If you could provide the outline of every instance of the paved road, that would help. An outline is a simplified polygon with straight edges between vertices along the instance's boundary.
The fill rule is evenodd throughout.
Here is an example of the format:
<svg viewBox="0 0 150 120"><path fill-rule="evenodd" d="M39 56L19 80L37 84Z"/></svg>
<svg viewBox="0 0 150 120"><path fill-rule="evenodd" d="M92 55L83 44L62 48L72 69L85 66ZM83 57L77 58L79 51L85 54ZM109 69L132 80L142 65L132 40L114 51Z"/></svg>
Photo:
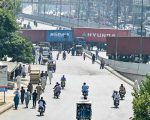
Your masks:
<svg viewBox="0 0 150 120"><path fill-rule="evenodd" d="M10 120L13 118L16 120L28 120L26 119L35 120L75 120L76 110L76 102L80 100L82 98L81 91L81 87L83 82L86 82L90 87L89 98L92 102L92 108L93 112L92 116L92 120L129 120L129 119L132 115L132 98L131 94L132 90L131 86L130 86L122 81L118 78L109 72L105 70L100 70L98 64L91 64L91 60L87 58L84 62L81 56L67 56L67 60L65 62L61 59L57 61L57 69L53 80L52 85L47 84L46 90L43 96L46 99L47 105L45 116L41 117L38 116L38 114L37 109L31 109L32 105L27 109L24 108L24 105L20 105L18 110L13 110L13 108L10 110L1 115L0 116L0 120ZM121 83L122 83L126 86L127 92L125 100L121 101L119 109L117 109L113 108L112 97L111 99L112 92L114 89L118 89ZM63 90L60 99L54 99L53 96L53 91L52 89L55 83L55 82L60 80L60 77L64 74L66 75L67 81L65 90Z"/></svg>

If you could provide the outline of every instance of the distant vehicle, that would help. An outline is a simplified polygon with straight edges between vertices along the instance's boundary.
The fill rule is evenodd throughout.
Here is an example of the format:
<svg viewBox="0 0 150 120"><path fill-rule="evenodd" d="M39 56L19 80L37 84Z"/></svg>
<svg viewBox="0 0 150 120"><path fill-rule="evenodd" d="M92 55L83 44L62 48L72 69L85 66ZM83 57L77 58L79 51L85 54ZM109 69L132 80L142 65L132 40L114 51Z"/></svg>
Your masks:
<svg viewBox="0 0 150 120"><path fill-rule="evenodd" d="M41 47L49 47L50 49L50 43L48 42L40 42L39 45Z"/></svg>
<svg viewBox="0 0 150 120"><path fill-rule="evenodd" d="M49 47L42 47L42 52L43 50L42 55L44 56L48 56L50 52L50 51Z"/></svg>
<svg viewBox="0 0 150 120"><path fill-rule="evenodd" d="M75 48L77 57L79 55L83 56L82 55L83 49L83 46L81 45L76 45Z"/></svg>

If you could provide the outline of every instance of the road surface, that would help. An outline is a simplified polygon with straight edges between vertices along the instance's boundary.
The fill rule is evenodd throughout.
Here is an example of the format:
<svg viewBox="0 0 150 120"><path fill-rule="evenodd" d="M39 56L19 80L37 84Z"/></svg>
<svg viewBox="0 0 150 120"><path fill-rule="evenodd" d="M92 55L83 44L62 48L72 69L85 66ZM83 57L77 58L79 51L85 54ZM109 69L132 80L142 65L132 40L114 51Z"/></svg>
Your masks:
<svg viewBox="0 0 150 120"><path fill-rule="evenodd" d="M85 82L89 85L90 89L89 95L88 97L92 102L92 120L129 120L130 116L131 118L133 113L132 110L132 99L133 99L131 95L132 89L132 87L125 83L121 80L106 70L100 70L98 64L91 64L91 60L87 58L83 62L83 57L79 56L71 56L69 55L65 61L61 59L60 58L57 62L57 66L56 73L54 73L54 79L53 77L52 85L47 84L45 93L42 95L46 101L47 104L46 109L45 115L41 117L38 116L37 107L36 109L32 109L32 101L30 101L30 106L27 110L25 107L24 109L25 105L19 105L19 109L18 110L14 110L14 108L8 111L1 115L0 116L0 120L12 120L12 118L16 120L28 120L26 119L35 120L76 120L76 102L77 102L82 99L81 88L83 82ZM113 102L111 97L112 95L113 90L118 90L119 87L122 82L125 85L127 93L125 99L126 100L121 101L118 109L114 108L113 107ZM66 76L67 80L66 84L66 88L62 91L60 98L61 99L54 99L53 96L53 88L56 82L60 80L60 78L63 74Z"/></svg>

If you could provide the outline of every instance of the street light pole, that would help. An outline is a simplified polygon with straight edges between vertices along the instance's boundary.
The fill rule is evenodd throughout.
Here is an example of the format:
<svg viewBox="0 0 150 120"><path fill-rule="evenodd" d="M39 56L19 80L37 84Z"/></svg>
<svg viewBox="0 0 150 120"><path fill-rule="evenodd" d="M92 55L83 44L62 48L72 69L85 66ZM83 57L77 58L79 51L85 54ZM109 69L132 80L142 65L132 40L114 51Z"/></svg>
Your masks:
<svg viewBox="0 0 150 120"><path fill-rule="evenodd" d="M78 18L77 22L78 21L77 25L79 28L79 23L80 11L80 0L78 0Z"/></svg>
<svg viewBox="0 0 150 120"><path fill-rule="evenodd" d="M143 53L143 0L140 2L142 3L141 6L141 33L140 46L140 58L141 62L140 60L141 63L143 61L142 57Z"/></svg>
<svg viewBox="0 0 150 120"><path fill-rule="evenodd" d="M116 25L117 23L116 28L117 26L116 35L116 44L115 57L116 61L118 58L118 12L119 0L117 0L117 21Z"/></svg>
<svg viewBox="0 0 150 120"><path fill-rule="evenodd" d="M60 12L59 10L60 14L59 25L60 27L61 25L61 19L62 7L62 0L60 0Z"/></svg>

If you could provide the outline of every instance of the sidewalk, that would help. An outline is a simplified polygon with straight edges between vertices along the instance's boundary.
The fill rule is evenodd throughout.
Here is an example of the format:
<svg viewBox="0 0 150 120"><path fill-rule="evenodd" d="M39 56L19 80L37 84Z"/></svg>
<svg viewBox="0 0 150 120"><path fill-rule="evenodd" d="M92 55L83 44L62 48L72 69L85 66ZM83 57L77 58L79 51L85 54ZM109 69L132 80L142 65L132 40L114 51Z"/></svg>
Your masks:
<svg viewBox="0 0 150 120"><path fill-rule="evenodd" d="M0 105L0 114L1 114L6 111L13 107L13 103L14 105L13 101L14 95L14 91L15 91L17 87L16 88L16 84L15 82L15 88L13 90L9 90L5 93L6 97L5 95L5 101L7 102L4 103L4 93L2 92L0 92L0 104L4 104L3 105ZM21 86L26 87L27 87L27 86L29 82L29 80L28 75L26 79L28 80L26 80L23 78L22 77Z"/></svg>

